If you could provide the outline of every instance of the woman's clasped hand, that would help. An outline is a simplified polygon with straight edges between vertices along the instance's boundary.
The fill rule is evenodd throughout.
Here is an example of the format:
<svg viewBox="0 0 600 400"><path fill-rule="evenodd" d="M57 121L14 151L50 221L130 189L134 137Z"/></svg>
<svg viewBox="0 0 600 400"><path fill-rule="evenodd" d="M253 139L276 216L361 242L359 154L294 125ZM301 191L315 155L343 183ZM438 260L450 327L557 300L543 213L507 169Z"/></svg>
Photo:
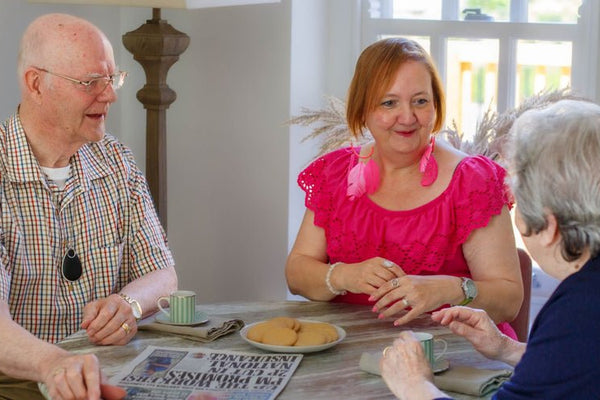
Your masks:
<svg viewBox="0 0 600 400"><path fill-rule="evenodd" d="M375 290L368 299L375 302L372 311L377 312L380 319L399 315L403 315L394 321L394 325L401 325L405 324L424 313L438 308L447 303L447 298L444 294L444 290L447 285L450 278L437 276L429 276L409 275L403 274L402 276L394 278L384 284ZM458 292L459 283L455 283L454 285ZM400 312L404 310L408 310L404 315Z"/></svg>
<svg viewBox="0 0 600 400"><path fill-rule="evenodd" d="M392 262L386 259L379 257L375 257L359 263L353 264L340 263L336 268L340 272L340 276L336 283L337 283L346 290L352 293L359 293L372 294L379 288L388 283L399 276L405 276L404 272L396 265Z"/></svg>

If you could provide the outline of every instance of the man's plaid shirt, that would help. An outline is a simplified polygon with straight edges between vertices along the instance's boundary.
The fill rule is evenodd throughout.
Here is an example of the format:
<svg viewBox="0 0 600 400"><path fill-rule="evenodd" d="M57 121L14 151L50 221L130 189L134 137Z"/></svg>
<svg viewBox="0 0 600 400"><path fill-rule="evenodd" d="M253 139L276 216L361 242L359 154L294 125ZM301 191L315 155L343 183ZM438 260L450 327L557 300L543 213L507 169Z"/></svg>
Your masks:
<svg viewBox="0 0 600 400"><path fill-rule="evenodd" d="M13 319L33 334L46 341L55 342L79 330L84 306L91 301L115 293L128 283L149 272L174 265L165 234L158 219L144 176L137 167L130 150L108 134L99 142L85 145L70 159L71 175L62 191L43 174L29 146L18 113L0 125L0 209L1 215L0 238L0 300L8 302ZM62 258L68 247L73 248L81 260L84 272L80 279L72 283L63 278L61 271Z"/></svg>

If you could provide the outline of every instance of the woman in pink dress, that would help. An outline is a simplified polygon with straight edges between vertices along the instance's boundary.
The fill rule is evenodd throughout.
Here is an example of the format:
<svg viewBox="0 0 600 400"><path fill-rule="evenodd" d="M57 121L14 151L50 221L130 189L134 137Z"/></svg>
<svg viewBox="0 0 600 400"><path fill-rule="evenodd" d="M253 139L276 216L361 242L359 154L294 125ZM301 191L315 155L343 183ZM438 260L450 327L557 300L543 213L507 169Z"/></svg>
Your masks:
<svg viewBox="0 0 600 400"><path fill-rule="evenodd" d="M421 314L450 305L467 304L486 310L502 331L515 338L514 332L508 324L517 314L523 298L523 288L509 211L511 199L504 182L505 170L494 162L482 156L468 156L435 136L444 123L445 111L442 84L433 61L423 48L412 40L392 38L376 42L362 52L348 94L347 118L349 129L356 138L368 130L375 141L361 147L349 147L333 151L312 162L298 177L298 183L306 193L306 213L286 264L286 278L291 292L315 300L368 304L378 318L393 317L395 326L405 324Z"/></svg>

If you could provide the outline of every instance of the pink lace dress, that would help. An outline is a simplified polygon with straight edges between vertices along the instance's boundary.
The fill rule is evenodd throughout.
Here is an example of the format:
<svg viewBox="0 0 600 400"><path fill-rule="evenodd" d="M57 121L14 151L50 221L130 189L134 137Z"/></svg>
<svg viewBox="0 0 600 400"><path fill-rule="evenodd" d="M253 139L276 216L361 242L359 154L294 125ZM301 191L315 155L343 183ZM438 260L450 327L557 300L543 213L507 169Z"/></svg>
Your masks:
<svg viewBox="0 0 600 400"><path fill-rule="evenodd" d="M505 169L484 156L469 156L460 161L446 190L437 198L412 210L392 211L379 207L366 194L352 201L346 195L348 171L359 161L350 148L343 148L322 156L310 164L298 177L298 184L306 193L305 206L313 211L315 224L325 230L329 262L357 263L377 256L392 260L408 274L423 275L446 275L471 277L470 271L462 252L462 245L473 230L487 225L492 216L500 214L504 205L512 206L508 189L504 183ZM363 304L371 304L367 295L350 293L337 297L333 301ZM501 324L501 330L515 337L514 330L507 324Z"/></svg>

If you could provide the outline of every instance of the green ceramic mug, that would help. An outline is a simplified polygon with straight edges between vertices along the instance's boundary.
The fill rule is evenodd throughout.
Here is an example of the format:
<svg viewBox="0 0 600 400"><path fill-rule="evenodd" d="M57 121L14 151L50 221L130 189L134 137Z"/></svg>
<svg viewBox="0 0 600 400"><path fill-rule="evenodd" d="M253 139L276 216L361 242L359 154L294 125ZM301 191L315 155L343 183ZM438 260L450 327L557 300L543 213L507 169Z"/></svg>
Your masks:
<svg viewBox="0 0 600 400"><path fill-rule="evenodd" d="M157 305L160 311L169 317L170 322L177 324L190 324L194 322L195 316L196 293L192 291L182 290L174 291L168 296L163 296L157 299ZM169 305L169 311L165 310L161 304L166 301Z"/></svg>
<svg viewBox="0 0 600 400"><path fill-rule="evenodd" d="M433 368L435 361L439 360L447 351L447 344L445 340L441 339L434 339L433 335L429 333L425 332L414 332L414 334L421 344L424 350L425 356L428 361ZM434 348L434 342L439 342L443 343L444 348L439 354L435 355Z"/></svg>

